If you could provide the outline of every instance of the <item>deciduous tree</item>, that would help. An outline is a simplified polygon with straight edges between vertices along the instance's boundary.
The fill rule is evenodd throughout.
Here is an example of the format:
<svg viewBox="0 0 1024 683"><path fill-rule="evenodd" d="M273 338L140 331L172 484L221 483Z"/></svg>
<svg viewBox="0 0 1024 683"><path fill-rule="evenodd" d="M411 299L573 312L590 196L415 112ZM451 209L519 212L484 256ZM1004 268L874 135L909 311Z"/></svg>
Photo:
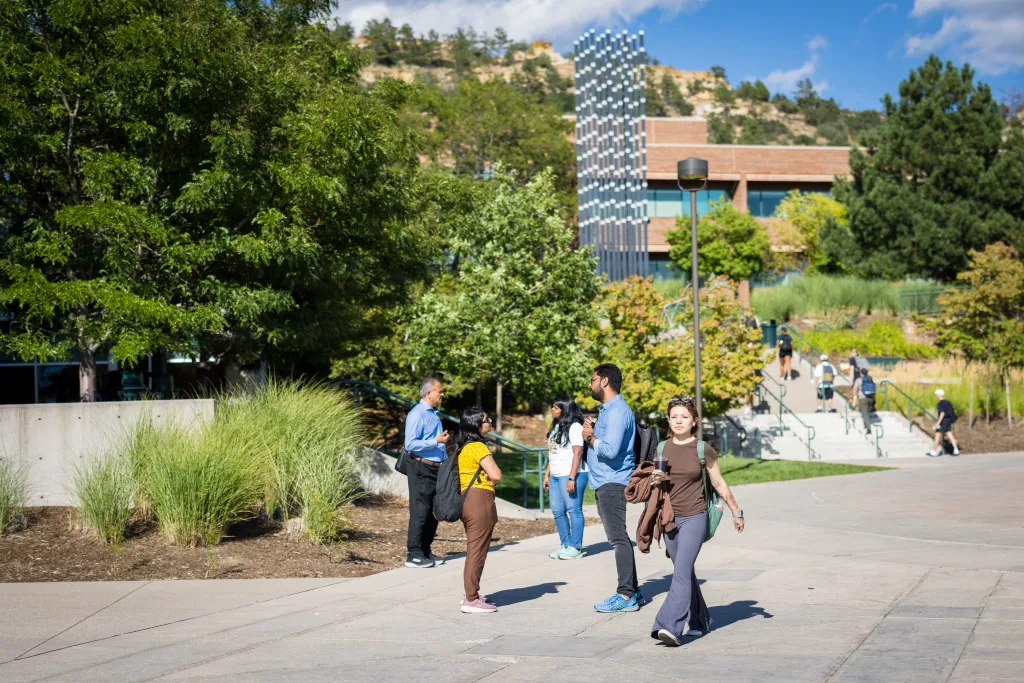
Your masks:
<svg viewBox="0 0 1024 683"><path fill-rule="evenodd" d="M770 245L766 228L750 215L739 211L726 198L713 204L709 213L698 220L698 267L702 276L718 275L737 280L747 279L762 270ZM689 272L691 267L691 233L689 216L685 215L675 220L679 229L669 231L666 236L671 248L669 257L683 272Z"/></svg>

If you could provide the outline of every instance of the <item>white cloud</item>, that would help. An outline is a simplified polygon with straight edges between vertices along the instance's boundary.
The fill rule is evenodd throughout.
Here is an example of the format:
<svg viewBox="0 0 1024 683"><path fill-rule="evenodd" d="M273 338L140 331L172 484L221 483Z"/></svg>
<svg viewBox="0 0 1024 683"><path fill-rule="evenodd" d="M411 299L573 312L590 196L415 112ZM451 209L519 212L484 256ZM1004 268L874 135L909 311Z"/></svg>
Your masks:
<svg viewBox="0 0 1024 683"><path fill-rule="evenodd" d="M681 11L699 9L706 0L605 0L599 3L588 0L429 0L425 2L413 0L351 0L340 5L333 15L344 22L351 22L358 32L369 20L389 18L394 25L410 24L417 34L435 30L442 34L452 33L459 27L472 27L479 32L492 33L495 28L502 27L513 40L543 39L562 42L574 39L585 30L595 26L614 28L627 23L648 10L660 9L671 15Z"/></svg>
<svg viewBox="0 0 1024 683"><path fill-rule="evenodd" d="M893 3L885 3L878 6L862 20L862 23L867 23L884 12L889 11L898 12L898 6Z"/></svg>
<svg viewBox="0 0 1024 683"><path fill-rule="evenodd" d="M819 34L810 40L807 47L811 52L816 52L829 46L828 40L824 36Z"/></svg>
<svg viewBox="0 0 1024 683"><path fill-rule="evenodd" d="M959 58L969 61L980 73L999 74L1024 67L1024 3L1019 0L915 0L912 16L925 19L940 12L943 16L941 27L934 33L909 36L905 42L905 55L920 56L947 48Z"/></svg>
<svg viewBox="0 0 1024 683"><path fill-rule="evenodd" d="M771 91L788 95L797 89L797 82L809 78L813 78L820 62L819 52L829 45L828 40L821 34L815 36L808 42L807 47L811 53L810 58L799 67L787 70L777 69L762 79ZM827 81L819 81L813 83L815 89L820 93L827 89L829 85Z"/></svg>

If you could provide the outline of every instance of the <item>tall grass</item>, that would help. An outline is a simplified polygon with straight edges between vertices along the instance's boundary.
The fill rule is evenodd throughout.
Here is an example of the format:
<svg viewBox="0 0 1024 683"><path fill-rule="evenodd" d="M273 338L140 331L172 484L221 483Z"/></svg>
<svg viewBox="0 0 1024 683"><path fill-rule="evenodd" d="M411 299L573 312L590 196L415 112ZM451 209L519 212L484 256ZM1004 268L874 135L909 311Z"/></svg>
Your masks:
<svg viewBox="0 0 1024 683"><path fill-rule="evenodd" d="M934 413L939 399L934 394L935 389L942 388L947 399L951 401L958 415L967 418L971 404L971 386L973 381L973 412L976 418L984 419L987 399L990 417L1005 417L1007 413L1006 391L1003 379L995 367L977 363L968 364L962 361L948 357L928 363L903 364L895 369L889 377L898 387ZM1010 371L1010 402L1015 418L1024 415L1024 370ZM890 396L890 401L898 402L904 399L894 392Z"/></svg>
<svg viewBox="0 0 1024 683"><path fill-rule="evenodd" d="M215 424L216 428L231 433L254 435L265 462L265 506L272 517L302 516L309 539L321 544L338 536L343 521L338 514L339 509L357 496L359 491L352 460L365 435L361 414L346 396L319 384L271 380L264 385L245 393L237 393L222 402Z"/></svg>
<svg viewBox="0 0 1024 683"><path fill-rule="evenodd" d="M0 534L4 534L15 519L21 515L28 499L28 469L8 457L0 457Z"/></svg>
<svg viewBox="0 0 1024 683"><path fill-rule="evenodd" d="M150 441L147 445L152 448L141 454L145 460L145 479L143 485L162 534L172 543L180 545L214 545L220 541L229 524L251 515L256 502L264 492L264 462L255 439L220 429L214 424L196 434L174 425L163 428L160 439Z"/></svg>
<svg viewBox="0 0 1024 683"><path fill-rule="evenodd" d="M825 315L841 307L853 307L866 314L880 312L895 315L899 314L899 296L902 289L920 288L925 282L909 282L902 284L881 280L865 280L853 277L816 275L794 279L785 285L754 289L751 296L751 306L762 319L771 318L780 321L788 321L796 317L812 314Z"/></svg>
<svg viewBox="0 0 1024 683"><path fill-rule="evenodd" d="M79 502L78 517L84 525L93 529L104 543L112 545L122 542L125 538L129 524L134 512L134 497L135 485L131 463L123 453L116 453L103 457L92 457L84 464L76 468L72 476L72 487Z"/></svg>
<svg viewBox="0 0 1024 683"><path fill-rule="evenodd" d="M866 329L857 331L851 330L811 331L804 333L805 338L824 353L841 355L847 353L853 348L857 348L860 354L866 356L885 356L917 359L938 357L939 353L938 349L931 345L908 341L905 337L898 323L891 321L874 321Z"/></svg>

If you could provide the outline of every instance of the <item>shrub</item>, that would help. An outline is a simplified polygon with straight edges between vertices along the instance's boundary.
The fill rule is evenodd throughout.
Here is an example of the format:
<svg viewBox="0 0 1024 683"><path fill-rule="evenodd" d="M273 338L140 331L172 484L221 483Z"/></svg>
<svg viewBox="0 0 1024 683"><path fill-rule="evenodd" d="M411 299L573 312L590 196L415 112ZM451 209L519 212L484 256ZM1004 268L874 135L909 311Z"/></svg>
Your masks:
<svg viewBox="0 0 1024 683"><path fill-rule="evenodd" d="M8 529L22 514L28 498L27 478L28 472L27 468L16 463L10 457L0 457L0 534L5 533Z"/></svg>
<svg viewBox="0 0 1024 683"><path fill-rule="evenodd" d="M72 482L75 495L79 502L78 516L82 524L95 530L101 541L113 545L123 541L134 510L133 495L135 488L131 463L123 452L114 452L105 457L93 457L73 473Z"/></svg>
<svg viewBox="0 0 1024 683"><path fill-rule="evenodd" d="M866 330L859 331L847 330L837 330L821 332L811 331L804 335L808 341L823 352L830 354L844 354L852 348L856 348L863 356L891 356L903 358L936 358L939 354L938 349L931 345L912 342L906 340L898 323L890 321L877 321L870 324Z"/></svg>
<svg viewBox="0 0 1024 683"><path fill-rule="evenodd" d="M215 425L216 429L240 436L253 435L266 467L264 475L265 503L269 515L279 518L297 514L304 518L307 534L315 543L327 542L338 535L341 524L338 509L355 498L359 490L352 459L364 436L360 413L344 395L319 384L270 380L267 384L247 393L237 393L222 402Z"/></svg>
<svg viewBox="0 0 1024 683"><path fill-rule="evenodd" d="M145 489L161 531L171 543L195 547L202 544L211 545L218 543L229 524L247 517L264 491L265 458L254 439L236 431L218 429L216 423L195 435L178 426L163 427L159 439L151 440L145 454Z"/></svg>

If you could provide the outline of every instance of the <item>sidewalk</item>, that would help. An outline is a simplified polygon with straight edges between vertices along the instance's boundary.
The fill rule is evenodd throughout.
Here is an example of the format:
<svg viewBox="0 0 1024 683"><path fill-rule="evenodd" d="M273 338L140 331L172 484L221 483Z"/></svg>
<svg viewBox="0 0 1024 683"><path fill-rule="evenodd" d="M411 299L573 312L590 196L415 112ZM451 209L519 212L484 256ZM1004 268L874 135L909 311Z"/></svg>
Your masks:
<svg viewBox="0 0 1024 683"><path fill-rule="evenodd" d="M552 561L546 555L558 541L551 535L493 549L482 586L501 611L490 615L460 614L462 559L428 570L395 570L360 579L0 585L0 681L121 681L154 679L201 681L620 681L625 680L826 681L1020 680L1024 665L1024 513L1024 454L950 458L894 471L738 487L736 494L747 515L748 530L740 537L724 523L717 537L705 546L696 567L716 630L678 649L667 649L649 638L649 628L667 588L670 563L658 549L636 558L645 593L655 601L636 614L601 615L591 605L614 591L614 561L599 526L587 527L585 540L591 554L579 561Z"/></svg>

